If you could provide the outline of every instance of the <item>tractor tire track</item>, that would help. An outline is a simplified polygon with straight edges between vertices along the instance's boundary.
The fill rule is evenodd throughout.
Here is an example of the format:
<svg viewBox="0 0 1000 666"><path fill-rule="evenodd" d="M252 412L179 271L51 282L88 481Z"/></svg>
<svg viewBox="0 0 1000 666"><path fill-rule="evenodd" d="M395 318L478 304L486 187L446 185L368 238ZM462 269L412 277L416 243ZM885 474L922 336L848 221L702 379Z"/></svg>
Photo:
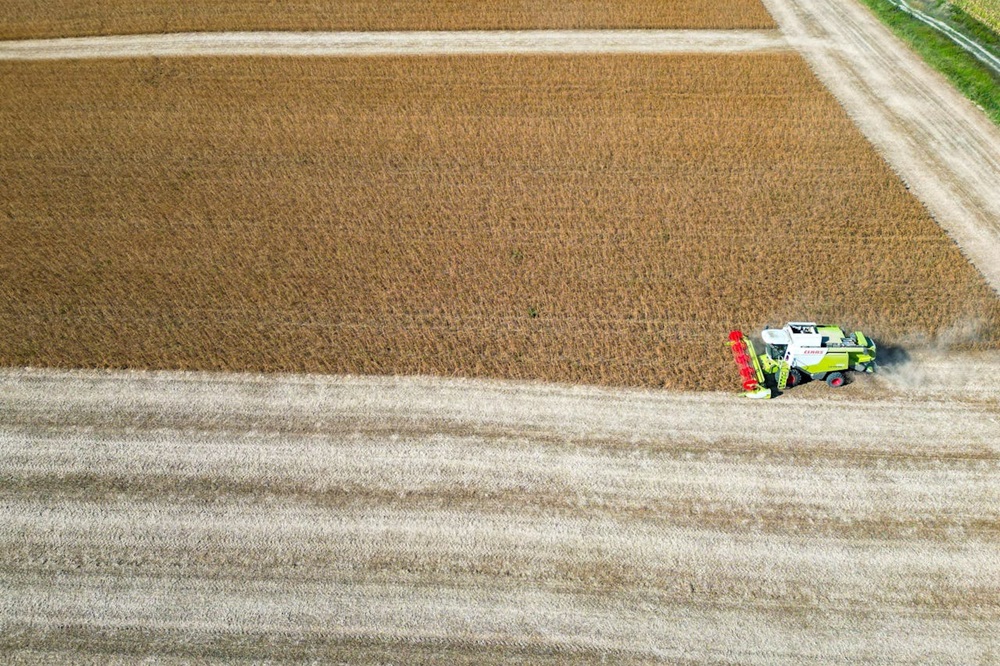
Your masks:
<svg viewBox="0 0 1000 666"><path fill-rule="evenodd" d="M788 43L775 30L524 30L520 31L363 32L231 32L155 34L0 41L0 60L36 60L192 56L324 56L529 53L717 53L788 49Z"/></svg>

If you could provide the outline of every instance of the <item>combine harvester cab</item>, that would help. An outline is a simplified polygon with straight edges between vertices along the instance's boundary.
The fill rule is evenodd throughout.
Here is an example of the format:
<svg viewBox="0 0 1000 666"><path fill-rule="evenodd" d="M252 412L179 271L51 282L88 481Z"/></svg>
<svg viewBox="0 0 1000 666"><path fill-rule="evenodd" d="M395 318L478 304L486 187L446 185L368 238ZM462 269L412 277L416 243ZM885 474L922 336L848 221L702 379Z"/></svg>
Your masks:
<svg viewBox="0 0 1000 666"><path fill-rule="evenodd" d="M764 353L758 355L751 340L740 331L731 331L728 342L741 376L744 395L752 398L767 399L808 379L823 380L836 389L846 383L845 373L849 371L872 373L876 371L876 344L859 331L848 336L840 327L818 325L812 322L793 322L780 329L767 328L761 333L765 348Z"/></svg>

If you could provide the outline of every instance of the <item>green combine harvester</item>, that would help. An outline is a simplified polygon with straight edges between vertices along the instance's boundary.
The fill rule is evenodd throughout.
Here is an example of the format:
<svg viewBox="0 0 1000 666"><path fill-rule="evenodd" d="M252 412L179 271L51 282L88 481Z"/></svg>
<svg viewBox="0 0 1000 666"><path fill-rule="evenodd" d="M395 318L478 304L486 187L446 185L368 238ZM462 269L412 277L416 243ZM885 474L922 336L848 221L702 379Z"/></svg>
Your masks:
<svg viewBox="0 0 1000 666"><path fill-rule="evenodd" d="M731 347L734 359L740 370L745 397L768 399L777 393L801 383L807 379L824 380L830 386L836 388L844 385L846 371L872 373L876 371L876 344L859 331L848 336L840 327L820 325L812 322L793 322L780 329L767 328L761 334L766 351L758 355L751 340L739 330L731 331L727 345Z"/></svg>

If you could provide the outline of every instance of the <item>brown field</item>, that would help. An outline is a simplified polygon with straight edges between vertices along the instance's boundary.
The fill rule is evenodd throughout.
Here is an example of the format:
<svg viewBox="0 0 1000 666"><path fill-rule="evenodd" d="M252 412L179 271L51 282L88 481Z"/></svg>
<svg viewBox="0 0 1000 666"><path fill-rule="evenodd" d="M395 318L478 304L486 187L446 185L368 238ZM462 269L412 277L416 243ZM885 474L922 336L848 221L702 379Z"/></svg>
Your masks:
<svg viewBox="0 0 1000 666"><path fill-rule="evenodd" d="M858 327L894 344L939 341L994 348L1000 343L1000 300L874 151L797 55L736 56L470 57L338 59L233 59L2 64L0 70L0 268L0 364L21 365L464 375L621 385L722 388L735 382L722 342L729 327L755 328L807 316Z"/></svg>
<svg viewBox="0 0 1000 666"><path fill-rule="evenodd" d="M62 0L53 3L36 0L0 0L0 39L170 32L247 30L333 30L356 31L391 30L470 30L646 28L735 29L775 28L775 23L758 0L611 0L602 3L592 0L517 0L513 1L485 0L299 0L277 3L249 2L222 3L217 0L192 0L188 1L142 0L126 3L115 0Z"/></svg>

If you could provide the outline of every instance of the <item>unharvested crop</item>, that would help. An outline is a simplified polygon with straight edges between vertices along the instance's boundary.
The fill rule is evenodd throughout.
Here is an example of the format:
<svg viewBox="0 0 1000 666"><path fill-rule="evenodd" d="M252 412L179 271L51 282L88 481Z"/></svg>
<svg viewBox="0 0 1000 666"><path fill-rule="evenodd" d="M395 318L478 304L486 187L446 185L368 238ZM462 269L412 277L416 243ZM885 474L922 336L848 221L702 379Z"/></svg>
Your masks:
<svg viewBox="0 0 1000 666"><path fill-rule="evenodd" d="M811 317L860 328L888 342L934 340L997 347L999 299L875 152L800 58L792 53L720 56L460 57L324 59L226 59L2 64L0 116L0 362L6 365L185 368L346 373L421 373L711 389L732 386L733 374L721 343L729 329Z"/></svg>
<svg viewBox="0 0 1000 666"><path fill-rule="evenodd" d="M119 0L60 0L54 3L37 0L0 0L0 38L56 37L134 33L239 30L446 30L571 28L576 29L623 28L774 28L773 21L759 0L611 0L605 2L566 0L297 0L277 3L188 0L181 2L146 0L124 3Z"/></svg>
<svg viewBox="0 0 1000 666"><path fill-rule="evenodd" d="M1000 32L1000 8L994 0L958 0L953 3L958 6L985 24Z"/></svg>

